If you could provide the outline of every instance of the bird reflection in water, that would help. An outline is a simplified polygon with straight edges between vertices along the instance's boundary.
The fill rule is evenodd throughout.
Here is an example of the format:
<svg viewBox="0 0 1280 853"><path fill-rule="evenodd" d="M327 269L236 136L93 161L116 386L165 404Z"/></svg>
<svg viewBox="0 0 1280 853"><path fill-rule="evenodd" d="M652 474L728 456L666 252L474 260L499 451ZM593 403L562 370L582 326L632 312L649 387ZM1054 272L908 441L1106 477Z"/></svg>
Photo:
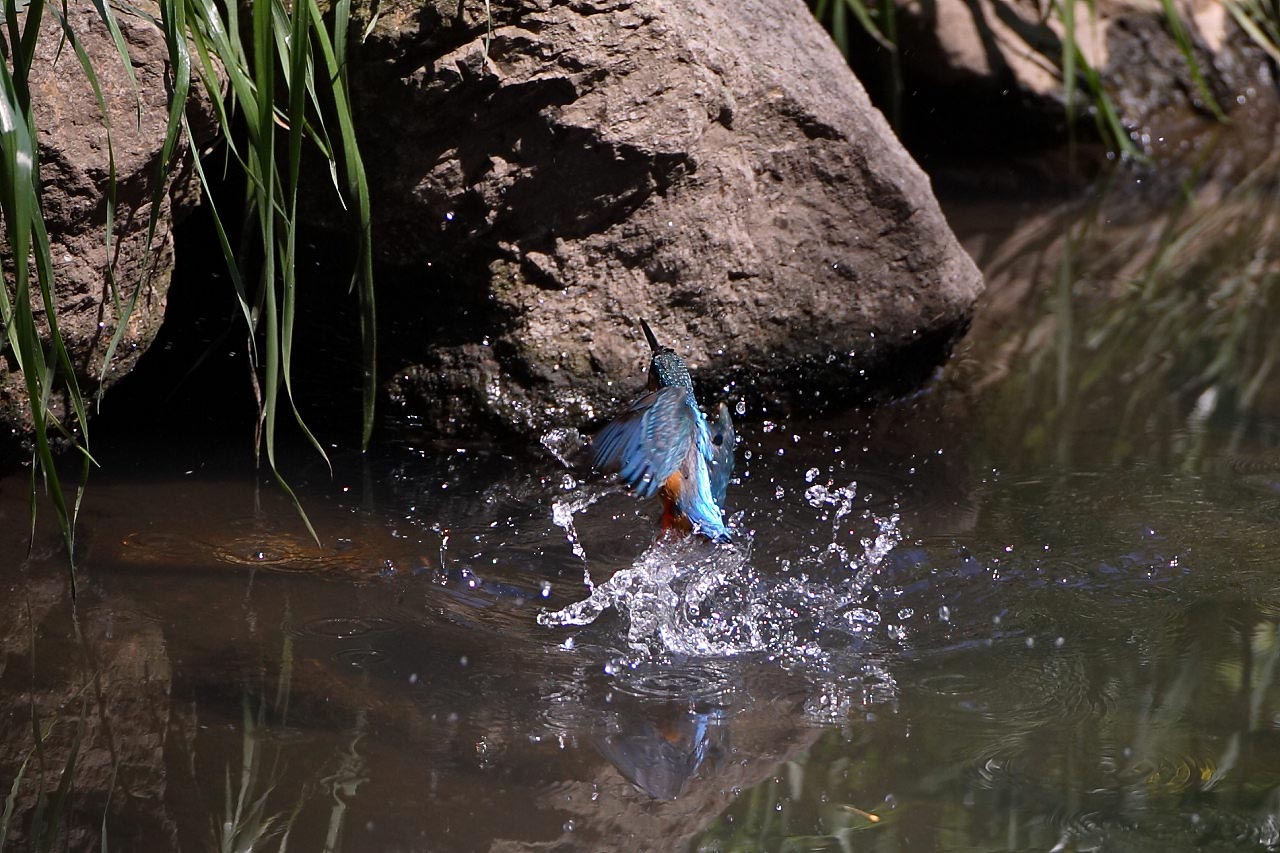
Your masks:
<svg viewBox="0 0 1280 853"><path fill-rule="evenodd" d="M699 703L672 701L655 703L633 700L612 708L605 714L592 738L597 750L628 780L651 798L672 801L684 793L693 777L702 769L705 774L714 772L727 752L728 738L727 714L724 709Z"/></svg>

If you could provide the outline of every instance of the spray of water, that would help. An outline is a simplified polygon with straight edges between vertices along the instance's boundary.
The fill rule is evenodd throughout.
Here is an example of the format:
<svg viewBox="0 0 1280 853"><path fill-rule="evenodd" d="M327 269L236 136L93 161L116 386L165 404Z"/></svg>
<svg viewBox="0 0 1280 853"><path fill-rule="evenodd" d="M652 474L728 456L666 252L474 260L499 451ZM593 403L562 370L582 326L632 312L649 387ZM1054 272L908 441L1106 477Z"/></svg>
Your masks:
<svg viewBox="0 0 1280 853"><path fill-rule="evenodd" d="M805 503L833 526L829 545L764 573L751 562L751 535L740 532L733 544L715 545L699 537L660 541L644 552L630 567L619 570L606 582L589 587L589 597L557 611L544 612L537 618L543 626L566 627L587 625L611 609L627 620L627 644L637 661L672 655L711 657L760 652L784 662L826 665L832 652L847 647L851 636L864 634L880 623L879 614L867 605L867 587L876 570L901 539L897 516L882 518L865 511L860 517L875 530L852 547L845 543L850 533L848 517L853 515L856 484L835 488L817 484L805 492ZM572 516L594 500L567 498L553 506L553 517L562 528L572 531ZM829 695L827 704L833 707L844 703Z"/></svg>

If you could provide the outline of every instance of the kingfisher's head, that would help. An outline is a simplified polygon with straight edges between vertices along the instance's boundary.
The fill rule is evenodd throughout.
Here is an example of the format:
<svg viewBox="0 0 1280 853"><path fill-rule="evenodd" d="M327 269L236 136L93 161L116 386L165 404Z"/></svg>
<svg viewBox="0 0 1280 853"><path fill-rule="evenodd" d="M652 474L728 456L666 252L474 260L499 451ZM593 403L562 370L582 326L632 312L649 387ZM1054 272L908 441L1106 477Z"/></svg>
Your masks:
<svg viewBox="0 0 1280 853"><path fill-rule="evenodd" d="M648 387L652 390L664 387L673 387L692 388L693 384L686 364L671 348L660 346L646 321L641 318L640 323L652 350Z"/></svg>

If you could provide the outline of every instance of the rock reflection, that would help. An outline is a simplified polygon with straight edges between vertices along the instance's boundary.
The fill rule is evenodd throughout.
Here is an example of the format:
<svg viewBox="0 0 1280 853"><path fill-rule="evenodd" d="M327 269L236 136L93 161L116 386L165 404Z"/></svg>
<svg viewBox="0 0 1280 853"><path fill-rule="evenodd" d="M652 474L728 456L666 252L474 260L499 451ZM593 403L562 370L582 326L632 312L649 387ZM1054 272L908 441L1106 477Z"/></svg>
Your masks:
<svg viewBox="0 0 1280 853"><path fill-rule="evenodd" d="M163 804L170 787L165 760L166 750L187 733L171 715L169 697L175 678L164 631L133 600L121 599L108 604L83 601L79 609L71 605L65 567L55 530L39 533L29 555L20 524L0 541L0 562L11 575L0 578L0 584L13 592L0 597L0 715L8 724L0 728L0 786L8 798L2 810L0 845L3 849L97 849L99 828L108 814L118 850L138 845L158 849L175 845L178 823ZM0 486L0 503L15 497L13 479Z"/></svg>

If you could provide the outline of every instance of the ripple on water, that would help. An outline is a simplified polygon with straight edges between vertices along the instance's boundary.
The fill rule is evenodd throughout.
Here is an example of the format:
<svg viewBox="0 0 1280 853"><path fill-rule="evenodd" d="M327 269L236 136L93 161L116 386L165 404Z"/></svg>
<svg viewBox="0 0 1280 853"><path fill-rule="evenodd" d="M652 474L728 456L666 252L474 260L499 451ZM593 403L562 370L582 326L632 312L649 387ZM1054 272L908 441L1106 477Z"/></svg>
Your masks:
<svg viewBox="0 0 1280 853"><path fill-rule="evenodd" d="M319 547L309 538L265 526L259 519L241 519L204 536L198 536L156 531L138 531L125 536L121 543L121 553L124 558L139 565L184 566L207 566L211 563L319 575L324 574L350 576L361 567L349 551ZM380 563L370 574L383 568Z"/></svg>
<svg viewBox="0 0 1280 853"><path fill-rule="evenodd" d="M314 572L333 568L335 555L327 555L317 549L313 542L288 536L277 532L249 539L236 539L213 546L210 550L213 557L218 561L234 565L270 568L277 571Z"/></svg>
<svg viewBox="0 0 1280 853"><path fill-rule="evenodd" d="M305 623L296 630L297 634L328 639L349 639L394 633L401 629L401 625L394 620L378 616L333 616L314 619Z"/></svg>
<svg viewBox="0 0 1280 853"><path fill-rule="evenodd" d="M1171 850L1238 850L1244 848L1276 849L1280 836L1274 818L1268 815L1253 819L1234 812L1209 808L1161 807L1144 798L1136 798L1125 802L1110 802L1106 806L1088 810L1070 811L1061 810L1050 813L1048 824L1057 834L1057 842L1051 849L1055 851L1109 849Z"/></svg>
<svg viewBox="0 0 1280 853"><path fill-rule="evenodd" d="M165 565L173 565L181 561L188 560L194 555L206 552L207 548L194 537L169 533L149 531L138 531L125 536L121 543L123 553L130 560L145 564L159 563Z"/></svg>
<svg viewBox="0 0 1280 853"><path fill-rule="evenodd" d="M331 660L354 669L362 669L371 667L384 662L388 659L387 653L378 649L364 648L345 648L332 653Z"/></svg>
<svg viewBox="0 0 1280 853"><path fill-rule="evenodd" d="M203 551L219 562L239 566L266 568L281 572L296 572L316 575L337 573L348 577L360 570L361 558L351 550L349 541L341 548L318 546L312 538L268 525L262 518L250 517L232 521L220 529L217 542L204 547ZM386 564L380 563L369 572L380 571Z"/></svg>
<svg viewBox="0 0 1280 853"><path fill-rule="evenodd" d="M622 668L616 671L613 684L618 691L641 698L649 699L682 700L709 702L729 697L735 690L734 682L729 671L710 662L684 661L661 666L645 665Z"/></svg>
<svg viewBox="0 0 1280 853"><path fill-rule="evenodd" d="M971 776L977 789L998 792L1016 791L1019 799L1042 811L1057 840L1054 850L1096 849L1106 840L1106 846L1129 849L1119 842L1122 836L1146 849L1184 849L1230 845L1244 841L1255 842L1266 830L1265 823L1254 822L1229 812L1190 811L1187 806L1191 792L1207 790L1217 768L1212 758L1183 755L1161 757L1153 761L1123 757L1130 752L1106 750L1096 762L1076 760L1073 787L1079 793L1065 800L1060 772L1062 756L1050 734L1032 734L1039 742L1033 751L1015 735L972 764ZM1073 748L1069 738L1058 746L1065 751ZM1158 840L1170 846L1148 847Z"/></svg>

